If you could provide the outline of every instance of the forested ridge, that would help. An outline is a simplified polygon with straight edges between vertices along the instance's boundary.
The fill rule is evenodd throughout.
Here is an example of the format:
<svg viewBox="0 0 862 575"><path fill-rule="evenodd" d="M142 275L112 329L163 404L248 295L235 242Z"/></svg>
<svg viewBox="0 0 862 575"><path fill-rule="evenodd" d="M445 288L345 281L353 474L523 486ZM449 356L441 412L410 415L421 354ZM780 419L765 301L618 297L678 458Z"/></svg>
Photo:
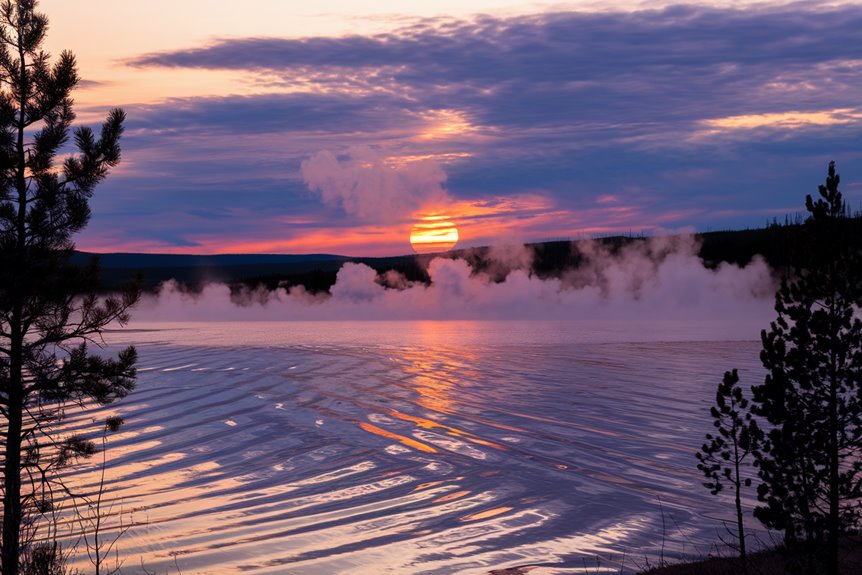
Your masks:
<svg viewBox="0 0 862 575"><path fill-rule="evenodd" d="M154 292L162 282L173 279L186 290L197 291L208 283L217 282L227 283L237 288L263 286L268 288L302 286L312 293L327 292L335 282L337 272L345 262L363 263L381 274L394 269L412 282L430 282L427 270L428 263L435 257L466 259L476 271L489 271L488 247L477 247L436 254L408 255L388 257L351 257L327 254L292 255L264 254L185 255L120 253L100 254L77 252L73 257L76 263L85 263L95 256L99 258L103 291L113 291L126 283L136 274L141 274L144 290ZM796 223L775 223L763 228L695 233L700 257L708 268L726 262L738 265L746 265L756 256L762 256L773 269L780 270L787 267L801 240L802 225ZM526 244L533 254L531 273L542 278L560 277L582 264L587 243L596 242L612 253L632 244L647 241L650 236L636 235L619 235L586 240L556 241ZM846 224L853 228L852 236L862 245L862 217L846 219Z"/></svg>

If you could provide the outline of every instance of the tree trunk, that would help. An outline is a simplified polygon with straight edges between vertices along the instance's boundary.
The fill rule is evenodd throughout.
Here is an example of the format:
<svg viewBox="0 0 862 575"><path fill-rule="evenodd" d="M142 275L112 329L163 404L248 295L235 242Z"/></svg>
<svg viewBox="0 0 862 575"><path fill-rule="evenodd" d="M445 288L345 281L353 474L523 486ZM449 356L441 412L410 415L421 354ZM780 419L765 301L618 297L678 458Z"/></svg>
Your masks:
<svg viewBox="0 0 862 575"><path fill-rule="evenodd" d="M744 571L747 573L747 558L743 519L743 513L741 503L740 488L740 484L737 482L735 499L737 518L738 535L740 550L740 557L742 561ZM737 465L737 478L739 477L738 464Z"/></svg>
<svg viewBox="0 0 862 575"><path fill-rule="evenodd" d="M734 482L735 488L735 500L737 519L737 531L740 549L740 555L744 570L747 574L747 558L743 520L743 513L741 503L741 496L742 480L740 476L740 464L741 458L739 454L739 432L734 422L733 435L735 478Z"/></svg>
<svg viewBox="0 0 862 575"><path fill-rule="evenodd" d="M3 575L17 575L18 571L21 519L22 521L21 496L21 439L23 404L22 389L22 345L20 341L13 341L11 348L9 389L8 422L4 461L3 478L4 494L3 509L2 558L0 566Z"/></svg>
<svg viewBox="0 0 862 575"><path fill-rule="evenodd" d="M20 538L22 515L21 488L21 470L22 426L25 399L24 394L23 373L25 329L23 321L25 289L16 276L12 288L12 318L10 324L10 365L8 399L8 424L3 471L4 497L2 545L0 561L3 575L17 575L19 570ZM15 267L17 277L23 277L26 263L26 223L27 207L26 152L24 141L26 104L28 89L26 80L27 72L22 33L22 21L19 13L18 38L18 49L21 85L19 100L17 135L17 164L15 173L18 198L17 207Z"/></svg>
<svg viewBox="0 0 862 575"><path fill-rule="evenodd" d="M2 575L18 575L20 544L20 533L22 517L21 492L21 467L22 423L25 399L23 385L24 342L23 311L24 290L17 277L12 288L13 311L10 326L10 367L8 397L8 424L4 462L4 496L2 552ZM18 194L17 238L15 265L16 275L23 276L26 254L26 232L27 192L25 175L24 116L25 90L22 90L18 132L16 185ZM22 79L26 73L23 49L19 47L20 62Z"/></svg>
<svg viewBox="0 0 862 575"><path fill-rule="evenodd" d="M827 548L827 558L826 571L828 575L838 575L839 537L840 521L839 464L839 447L837 376L835 345L833 344L830 380L829 417L829 431L830 435L829 454L829 510L827 522L828 535Z"/></svg>

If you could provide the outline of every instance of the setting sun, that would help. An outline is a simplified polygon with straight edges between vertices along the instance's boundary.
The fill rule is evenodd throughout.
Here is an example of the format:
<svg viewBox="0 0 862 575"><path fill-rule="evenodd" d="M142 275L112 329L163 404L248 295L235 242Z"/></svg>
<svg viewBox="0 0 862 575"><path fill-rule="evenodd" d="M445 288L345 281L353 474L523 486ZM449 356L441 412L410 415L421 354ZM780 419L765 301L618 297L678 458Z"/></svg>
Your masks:
<svg viewBox="0 0 862 575"><path fill-rule="evenodd" d="M459 234L457 228L448 216L442 215L430 215L422 217L413 227L410 236L410 242L415 252L420 253L429 253L446 251L454 247L459 240Z"/></svg>

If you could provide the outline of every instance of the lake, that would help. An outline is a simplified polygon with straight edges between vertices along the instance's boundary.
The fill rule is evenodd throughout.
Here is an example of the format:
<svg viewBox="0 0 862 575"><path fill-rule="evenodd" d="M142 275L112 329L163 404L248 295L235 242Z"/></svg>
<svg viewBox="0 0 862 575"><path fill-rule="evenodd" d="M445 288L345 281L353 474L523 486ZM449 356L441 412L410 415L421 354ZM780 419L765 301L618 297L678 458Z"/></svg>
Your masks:
<svg viewBox="0 0 862 575"><path fill-rule="evenodd" d="M140 352L138 389L119 404L69 415L67 430L89 431L109 414L122 414L127 424L107 440L104 509L110 514L104 536L128 528L116 543L125 573L252 573L331 574L335 573L474 574L531 566L529 574L627 572L669 558L706 554L715 549L723 519L732 519L731 500L713 497L701 485L694 455L712 425L707 413L724 370L739 368L745 388L762 380L758 340L763 321L473 321L152 323L106 334L111 345L134 343ZM75 489L92 492L99 483L99 457L66 472Z"/></svg>

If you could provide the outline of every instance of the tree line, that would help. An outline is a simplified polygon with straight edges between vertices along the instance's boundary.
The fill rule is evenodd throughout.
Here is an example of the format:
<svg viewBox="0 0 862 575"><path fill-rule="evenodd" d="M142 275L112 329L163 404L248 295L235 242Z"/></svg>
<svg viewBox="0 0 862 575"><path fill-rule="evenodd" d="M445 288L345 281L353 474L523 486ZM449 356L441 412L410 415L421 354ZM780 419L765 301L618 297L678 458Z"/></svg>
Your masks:
<svg viewBox="0 0 862 575"><path fill-rule="evenodd" d="M757 505L752 513L764 526L783 533L784 552L797 572L839 574L841 539L857 532L862 508L862 318L862 258L858 234L839 188L840 180L834 162L830 162L825 183L819 186L817 197L807 196L804 203L808 214L794 250L794 261L783 274L775 299L776 318L761 334L762 349L760 358L766 373L763 382L751 386L749 394L744 393L737 370L727 372L716 392L716 401L710 412L715 428L697 454L698 467L705 477L704 485L715 495L726 487L734 494L736 522L735 539L744 566L747 558L744 512L741 502L743 490L752 486L752 474L756 475Z"/></svg>

